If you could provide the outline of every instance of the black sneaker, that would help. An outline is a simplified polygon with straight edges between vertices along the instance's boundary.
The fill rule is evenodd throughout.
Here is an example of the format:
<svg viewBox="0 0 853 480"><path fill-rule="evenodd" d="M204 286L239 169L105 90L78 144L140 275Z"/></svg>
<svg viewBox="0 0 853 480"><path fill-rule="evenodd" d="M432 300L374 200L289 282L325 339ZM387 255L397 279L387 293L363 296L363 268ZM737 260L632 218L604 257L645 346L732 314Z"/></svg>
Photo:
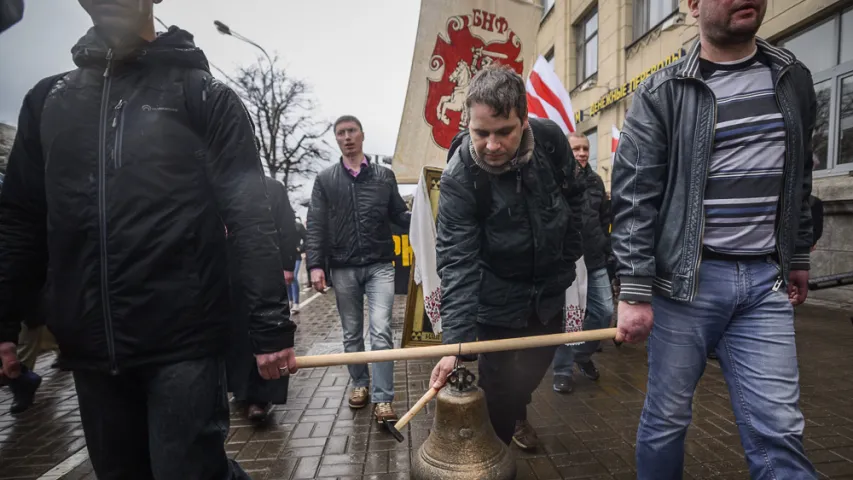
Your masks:
<svg viewBox="0 0 853 480"><path fill-rule="evenodd" d="M38 375L30 371L25 370L19 377L9 382L10 388L13 394L13 401L9 410L11 414L20 414L27 410L34 404L35 394L42 382L42 378Z"/></svg>
<svg viewBox="0 0 853 480"><path fill-rule="evenodd" d="M573 390L573 379L571 376L559 375L554 375L553 386L554 391L560 393L565 394L570 394Z"/></svg>
<svg viewBox="0 0 853 480"><path fill-rule="evenodd" d="M597 381L600 377L600 373L599 372L591 360L583 363L578 362L577 364L582 374L589 379L593 381Z"/></svg>

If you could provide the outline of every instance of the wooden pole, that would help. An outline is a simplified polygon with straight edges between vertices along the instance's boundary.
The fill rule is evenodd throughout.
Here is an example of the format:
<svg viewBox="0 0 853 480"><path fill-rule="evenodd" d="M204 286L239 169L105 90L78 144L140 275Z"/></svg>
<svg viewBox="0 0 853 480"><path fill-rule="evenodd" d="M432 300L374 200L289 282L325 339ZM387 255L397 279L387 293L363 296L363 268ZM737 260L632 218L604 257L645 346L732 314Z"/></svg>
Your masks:
<svg viewBox="0 0 853 480"><path fill-rule="evenodd" d="M459 355L469 355L493 352L526 349L551 346L557 346L562 344L611 339L615 338L617 329L613 328L577 332L474 342L458 344L451 344L423 347L362 352L297 357L296 362L299 369L345 365L375 363L393 361L427 359Z"/></svg>
<svg viewBox="0 0 853 480"><path fill-rule="evenodd" d="M432 386L418 401L394 426L398 431L403 429L417 413L419 413L427 403L431 401L437 394L439 390L433 387Z"/></svg>

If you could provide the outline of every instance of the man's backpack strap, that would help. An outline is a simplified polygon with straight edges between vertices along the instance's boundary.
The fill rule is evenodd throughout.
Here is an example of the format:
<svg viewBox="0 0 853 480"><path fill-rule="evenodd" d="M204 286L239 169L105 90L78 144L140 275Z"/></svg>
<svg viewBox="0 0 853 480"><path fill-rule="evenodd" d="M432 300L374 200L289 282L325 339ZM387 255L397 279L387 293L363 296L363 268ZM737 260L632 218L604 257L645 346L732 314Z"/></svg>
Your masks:
<svg viewBox="0 0 853 480"><path fill-rule="evenodd" d="M451 143L451 147L448 151L448 163L457 150L467 173L473 184L477 210L477 218L482 223L489 216L491 201L491 182L490 175L485 172L475 164L468 148L469 143L465 141L469 134L467 131L460 131L454 138Z"/></svg>
<svg viewBox="0 0 853 480"><path fill-rule="evenodd" d="M575 177L575 172L569 171L570 162L566 161L570 153L569 151L559 152L557 151L559 147L546 133L558 134L558 132L546 132L544 127L541 131L534 132L534 142L543 150L550 161L554 175L554 179L564 195L564 196L569 194L571 179ZM531 124L537 120L531 118ZM563 135L560 130L559 135Z"/></svg>
<svg viewBox="0 0 853 480"><path fill-rule="evenodd" d="M43 159L41 152L41 146L40 133L42 114L47 98L57 81L66 75L68 71L41 79L33 88L31 92L31 97L33 108L31 112L32 118L32 124L35 128L34 137L39 139L35 147L39 149L38 155Z"/></svg>

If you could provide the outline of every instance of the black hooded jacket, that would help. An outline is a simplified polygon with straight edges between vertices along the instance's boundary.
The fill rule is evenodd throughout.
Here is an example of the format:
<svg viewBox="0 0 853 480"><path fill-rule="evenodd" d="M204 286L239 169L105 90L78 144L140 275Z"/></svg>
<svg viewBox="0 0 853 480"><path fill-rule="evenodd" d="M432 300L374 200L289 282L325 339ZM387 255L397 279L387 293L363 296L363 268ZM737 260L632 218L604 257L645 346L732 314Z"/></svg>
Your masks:
<svg viewBox="0 0 853 480"><path fill-rule="evenodd" d="M295 326L290 320L275 228L250 120L238 96L211 76L204 53L194 46L191 34L174 27L151 43L140 41L130 49L112 50L93 27L71 51L77 68L56 81L42 108L31 93L25 98L0 204L0 342L17 340L20 304L37 291L47 275L51 307L47 323L60 345L64 366L114 372L142 365L173 362L222 353L227 337L226 328L230 313L225 228L235 234L235 248L250 315L250 332L254 353L273 352L292 346ZM40 111L40 124L31 120Z"/></svg>

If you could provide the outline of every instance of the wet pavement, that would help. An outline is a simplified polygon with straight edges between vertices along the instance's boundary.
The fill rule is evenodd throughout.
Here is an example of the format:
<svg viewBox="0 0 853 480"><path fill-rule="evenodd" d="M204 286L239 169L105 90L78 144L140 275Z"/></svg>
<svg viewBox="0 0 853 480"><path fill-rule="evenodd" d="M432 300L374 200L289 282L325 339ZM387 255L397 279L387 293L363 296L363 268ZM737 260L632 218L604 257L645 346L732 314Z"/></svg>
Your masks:
<svg viewBox="0 0 853 480"><path fill-rule="evenodd" d="M354 412L345 405L348 375L344 366L300 371L292 381L288 405L278 406L268 426L255 428L234 411L226 450L257 480L318 478L361 479L408 479L411 454L427 438L432 419L431 404L404 430L405 442L399 443L372 421L369 409ZM536 453L523 453L514 447L520 479L635 479L633 444L644 397L646 370L643 346L623 346L617 349L609 342L595 358L602 374L599 382L589 382L576 374L575 393L563 396L551 391L551 375L547 375L529 408L529 418L544 443ZM801 403L807 420L805 439L808 454L822 478L853 479L853 326L848 313L802 307L798 313L797 327L802 389ZM71 375L50 369L51 353L40 358L36 371L45 375L36 406L16 418L7 413L11 399L7 388L0 389L0 479L95 479L87 456ZM685 479L747 479L748 475L725 384L718 366L710 361L694 401L694 422L688 433ZM296 318L300 325L297 341L298 355L340 352L341 337L333 292L310 301ZM399 362L395 369L396 409L400 415L426 391L432 361ZM395 341L399 344L405 298L398 297L395 307Z"/></svg>

